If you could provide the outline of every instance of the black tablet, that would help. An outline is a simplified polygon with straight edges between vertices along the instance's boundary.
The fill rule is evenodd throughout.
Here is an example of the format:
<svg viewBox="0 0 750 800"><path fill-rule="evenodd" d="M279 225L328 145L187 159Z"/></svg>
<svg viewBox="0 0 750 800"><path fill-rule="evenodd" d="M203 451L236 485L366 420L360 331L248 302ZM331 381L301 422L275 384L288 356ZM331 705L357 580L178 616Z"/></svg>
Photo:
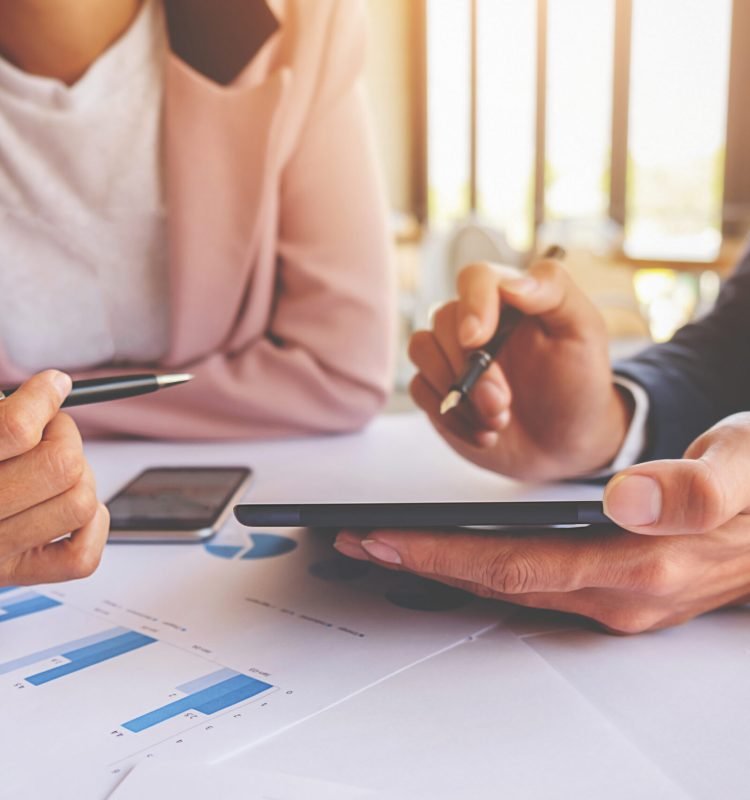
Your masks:
<svg viewBox="0 0 750 800"><path fill-rule="evenodd" d="M613 524L603 513L602 503L597 501L528 501L524 502L462 502L290 504L243 504L235 506L234 513L239 522L250 527L371 528L434 528L464 526L538 526L584 524Z"/></svg>

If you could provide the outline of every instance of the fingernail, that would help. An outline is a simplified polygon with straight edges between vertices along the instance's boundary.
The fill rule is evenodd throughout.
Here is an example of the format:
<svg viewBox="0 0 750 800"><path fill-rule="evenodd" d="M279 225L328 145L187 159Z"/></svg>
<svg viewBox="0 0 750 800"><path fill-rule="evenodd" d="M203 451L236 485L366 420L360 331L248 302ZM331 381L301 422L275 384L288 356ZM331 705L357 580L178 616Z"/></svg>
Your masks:
<svg viewBox="0 0 750 800"><path fill-rule="evenodd" d="M57 371L52 372L52 382L58 392L61 401L69 396L72 386L72 379L68 374Z"/></svg>
<svg viewBox="0 0 750 800"><path fill-rule="evenodd" d="M369 539L365 539L361 543L362 548L370 555L380 561L391 564L401 564L402 560L398 552L393 548L379 541Z"/></svg>
<svg viewBox="0 0 750 800"><path fill-rule="evenodd" d="M514 278L503 282L503 288L514 294L521 295L529 294L538 288L539 284L535 278L529 276L525 276L520 278Z"/></svg>
<svg viewBox="0 0 750 800"><path fill-rule="evenodd" d="M623 527L641 527L654 524L660 518L662 506L662 494L660 485L652 478L641 475L626 475L614 479L605 491L604 502L604 509L607 516Z"/></svg>
<svg viewBox="0 0 750 800"><path fill-rule="evenodd" d="M481 331L481 322L477 316L473 314L469 314L462 321L459 328L459 339L461 344L465 346L471 345L477 338Z"/></svg>
<svg viewBox="0 0 750 800"><path fill-rule="evenodd" d="M498 417L499 425L502 430L506 429L510 423L511 419L511 413L509 409L505 409Z"/></svg>

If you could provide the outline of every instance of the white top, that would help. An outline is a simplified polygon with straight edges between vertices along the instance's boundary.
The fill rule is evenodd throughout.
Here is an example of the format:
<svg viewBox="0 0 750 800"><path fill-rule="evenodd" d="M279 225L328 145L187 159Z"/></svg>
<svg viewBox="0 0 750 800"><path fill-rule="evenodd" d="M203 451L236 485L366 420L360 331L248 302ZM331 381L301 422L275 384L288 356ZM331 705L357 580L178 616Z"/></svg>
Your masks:
<svg viewBox="0 0 750 800"><path fill-rule="evenodd" d="M620 449L611 463L601 470L588 475L589 478L603 478L608 477L635 464L640 461L648 443L648 436L647 425L650 408L650 402L648 394L641 385L618 374L614 380L615 384L628 392L634 403L633 417Z"/></svg>
<svg viewBox="0 0 750 800"><path fill-rule="evenodd" d="M640 461L648 443L647 425L650 408L650 401L647 392L640 384L621 376L615 376L615 383L629 392L634 402L634 410L630 426L619 452L609 468L612 473L622 470Z"/></svg>
<svg viewBox="0 0 750 800"><path fill-rule="evenodd" d="M0 344L14 363L26 369L88 367L111 362L155 362L166 350L168 338L168 288L166 258L166 230L160 158L161 117L166 30L160 3L148 0L130 29L71 88L56 79L28 75L0 58Z"/></svg>

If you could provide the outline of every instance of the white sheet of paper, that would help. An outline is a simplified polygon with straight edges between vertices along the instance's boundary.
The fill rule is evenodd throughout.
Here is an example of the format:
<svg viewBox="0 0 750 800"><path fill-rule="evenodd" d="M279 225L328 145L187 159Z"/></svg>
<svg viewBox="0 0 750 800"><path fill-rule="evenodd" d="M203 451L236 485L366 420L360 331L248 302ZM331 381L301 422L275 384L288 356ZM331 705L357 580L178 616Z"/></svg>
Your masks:
<svg viewBox="0 0 750 800"><path fill-rule="evenodd" d="M686 797L685 793L660 770L643 750L633 743L522 641L508 631L495 629L479 638L418 664L315 718L230 760L228 764L279 769L324 780L338 780L378 789L386 798L399 791L409 797L433 800L494 797L526 800L568 797L622 799L643 798L669 800Z"/></svg>
<svg viewBox="0 0 750 800"><path fill-rule="evenodd" d="M161 760L163 761L145 761L135 766L114 792L110 796L109 800L166 800L171 797L183 800L298 800L372 800L377 797L374 792L295 776L250 769L239 769L223 765L219 766Z"/></svg>
<svg viewBox="0 0 750 800"><path fill-rule="evenodd" d="M30 590L22 588L0 594L0 606L11 610L1 622L0 703L3 721L0 731L3 788L13 797L102 797L132 764L146 757L209 761L268 737L394 673L497 623L506 609L488 604L413 578L344 559L331 551L330 540L299 531L241 532L239 545L231 536L208 546L121 546L108 548L98 574L85 581ZM12 616L27 604L43 604L32 614ZM46 769L39 771L40 753Z"/></svg>
<svg viewBox="0 0 750 800"><path fill-rule="evenodd" d="M584 630L551 631L523 639L570 684L694 798L732 798L749 796L750 764L747 755L750 726L750 606L713 613L679 627L635 637L611 637Z"/></svg>

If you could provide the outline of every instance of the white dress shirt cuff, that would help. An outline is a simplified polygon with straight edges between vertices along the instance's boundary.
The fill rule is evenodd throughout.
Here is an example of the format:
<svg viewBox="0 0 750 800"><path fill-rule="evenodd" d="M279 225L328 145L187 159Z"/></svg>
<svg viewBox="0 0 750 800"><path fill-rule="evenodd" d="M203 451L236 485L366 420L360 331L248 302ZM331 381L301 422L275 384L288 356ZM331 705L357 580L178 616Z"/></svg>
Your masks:
<svg viewBox="0 0 750 800"><path fill-rule="evenodd" d="M637 383L621 376L615 376L614 381L616 385L630 394L634 403L634 411L630 426L619 451L612 462L602 469L586 477L593 478L602 478L607 477L638 462L641 458L646 448L647 442L647 423L650 405L649 396L643 387Z"/></svg>

